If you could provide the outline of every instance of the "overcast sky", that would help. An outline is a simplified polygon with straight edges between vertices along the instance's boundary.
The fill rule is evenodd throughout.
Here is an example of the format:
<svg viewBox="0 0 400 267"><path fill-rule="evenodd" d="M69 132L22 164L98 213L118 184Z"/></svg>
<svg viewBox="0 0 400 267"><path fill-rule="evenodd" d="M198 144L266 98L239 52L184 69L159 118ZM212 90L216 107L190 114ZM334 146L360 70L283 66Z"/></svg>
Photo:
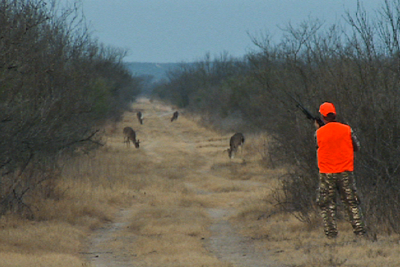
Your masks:
<svg viewBox="0 0 400 267"><path fill-rule="evenodd" d="M282 29L290 23L296 25L310 18L323 20L328 25L342 21L345 11L355 12L358 0L82 0L83 10L93 37L97 38L102 43L115 47L128 49L128 56L123 60L130 62L176 63L193 61L201 59L209 52L212 57L225 52L232 56L240 57L257 48L253 45L250 36L257 36L267 32L277 40L281 39ZM365 9L372 12L382 5L383 0L362 0ZM58 0L62 3L75 1L72 0Z"/></svg>

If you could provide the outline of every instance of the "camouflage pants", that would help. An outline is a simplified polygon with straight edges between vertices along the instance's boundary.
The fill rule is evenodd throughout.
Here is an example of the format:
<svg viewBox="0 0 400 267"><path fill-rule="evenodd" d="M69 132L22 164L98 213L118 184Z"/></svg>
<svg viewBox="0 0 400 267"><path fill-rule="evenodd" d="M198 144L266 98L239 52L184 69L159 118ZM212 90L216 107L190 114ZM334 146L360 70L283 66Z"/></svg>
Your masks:
<svg viewBox="0 0 400 267"><path fill-rule="evenodd" d="M338 233L336 219L336 212L337 206L336 202L337 192L339 192L342 201L349 218L355 234L362 234L365 232L363 219L361 210L359 206L360 202L357 193L354 176L353 172L344 172L340 173L320 173L319 191L317 198L317 203L321 209L321 214L324 224L324 232L329 237L336 237Z"/></svg>

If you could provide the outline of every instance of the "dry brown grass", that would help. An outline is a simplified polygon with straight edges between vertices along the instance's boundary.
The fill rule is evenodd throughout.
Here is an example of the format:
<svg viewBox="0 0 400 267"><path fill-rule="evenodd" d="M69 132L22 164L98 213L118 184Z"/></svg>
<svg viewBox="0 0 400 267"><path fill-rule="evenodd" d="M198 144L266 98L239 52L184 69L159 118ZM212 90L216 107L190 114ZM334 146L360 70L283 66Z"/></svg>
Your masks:
<svg viewBox="0 0 400 267"><path fill-rule="evenodd" d="M350 223L346 221L338 222L339 235L336 240L328 240L323 233L322 221L319 216L312 218L309 224L301 222L292 214L282 212L274 197L280 185L279 179L284 173L285 169L270 169L267 173L268 188L260 188L244 201L236 215L231 219L244 235L252 237L261 246L271 251L271 259L289 266L363 266L399 266L399 260L398 255L400 251L399 247L400 239L399 235L385 236L378 236L378 240L374 241L370 238L357 238L353 235Z"/></svg>
<svg viewBox="0 0 400 267"><path fill-rule="evenodd" d="M0 234L0 266L82 266L82 261L79 255L81 244L80 240L85 236L84 230L64 222L38 222L26 221L16 217L10 216L1 217L0 224L1 229Z"/></svg>
<svg viewBox="0 0 400 267"><path fill-rule="evenodd" d="M291 266L398 266L400 237L396 235L388 236L379 236L376 242L354 238L348 222L339 222L339 237L333 241L324 238L320 217L313 218L311 224L305 224L299 221L291 214L281 212L274 197L280 185L280 178L286 173L286 167L271 168L265 144L267 136L247 135L243 151L238 153L235 159L230 160L226 152L230 135L222 135L203 128L183 115L174 123L170 123L170 116L174 110L156 102L137 102L133 108L143 110L145 115L144 125L139 125L135 112L127 112L121 123L108 126L106 132L107 145L91 155L63 162L62 177L56 184L56 189L48 200L34 199L35 221L28 221L12 216L5 216L0 219L0 266L91 266L91 246L110 254L114 258L136 266L203 266L228 267L233 265L221 260L207 249L206 241L211 237L210 226L213 222L206 210L212 208L235 210L234 215L230 220L237 232L249 237L260 250L265 249L270 252L269 259ZM136 131L141 144L140 149L128 148L123 144L122 128L129 125ZM100 238L105 230L108 238Z"/></svg>
<svg viewBox="0 0 400 267"><path fill-rule="evenodd" d="M214 262L214 266L218 266L218 260L207 255L207 252L199 241L209 236L207 228L210 222L203 210L199 208L176 206L175 207L170 204L164 206L160 205L151 209L141 210L134 214L131 220L128 230L133 232L139 237L135 242L131 244L131 249L136 252L139 261L142 257L144 261L150 258L151 262L158 263L153 266L182 266L204 266L204 261L197 261L203 256L208 258L207 262ZM149 254L155 254L151 257L148 257Z"/></svg>

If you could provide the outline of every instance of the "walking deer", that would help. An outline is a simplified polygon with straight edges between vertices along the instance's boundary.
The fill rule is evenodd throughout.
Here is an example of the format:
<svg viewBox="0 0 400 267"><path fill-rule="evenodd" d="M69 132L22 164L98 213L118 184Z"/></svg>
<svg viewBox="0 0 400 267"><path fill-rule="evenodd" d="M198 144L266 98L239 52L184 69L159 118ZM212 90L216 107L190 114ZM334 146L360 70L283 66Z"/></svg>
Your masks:
<svg viewBox="0 0 400 267"><path fill-rule="evenodd" d="M141 125L142 123L143 125L143 114L139 111L140 112L136 112L138 113L136 114L138 119Z"/></svg>
<svg viewBox="0 0 400 267"><path fill-rule="evenodd" d="M130 140L134 144L136 148L139 148L139 145L140 141L138 140L136 140L136 134L134 130L130 127L126 127L123 129L124 139L124 143L127 143L128 148L130 145Z"/></svg>
<svg viewBox="0 0 400 267"><path fill-rule="evenodd" d="M243 149L243 145L245 141L245 139L242 133L235 133L230 139L230 148L227 150L230 158L233 159L237 151L239 146L242 146L242 150Z"/></svg>
<svg viewBox="0 0 400 267"><path fill-rule="evenodd" d="M172 116L171 121L172 123L175 119L176 121L179 115L178 111L176 111L173 113L173 118Z"/></svg>

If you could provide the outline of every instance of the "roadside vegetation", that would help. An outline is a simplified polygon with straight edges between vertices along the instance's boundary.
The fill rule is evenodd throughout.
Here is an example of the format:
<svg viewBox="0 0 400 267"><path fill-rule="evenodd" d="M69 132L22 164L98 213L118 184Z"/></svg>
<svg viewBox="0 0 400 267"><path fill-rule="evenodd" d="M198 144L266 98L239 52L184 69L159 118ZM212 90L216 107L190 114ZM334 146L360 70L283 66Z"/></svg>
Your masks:
<svg viewBox="0 0 400 267"><path fill-rule="evenodd" d="M281 42L273 45L269 37L253 40L259 49L240 60L224 54L214 59L207 55L203 61L183 65L180 69L168 73L168 80L157 84L153 96L185 110L173 125L168 119L173 110L157 102L131 105L141 90L144 81L130 75L122 63L125 51L104 46L91 38L78 6L62 9L48 1L0 0L0 177L0 266L91 266L90 259L112 250L116 259L127 257L138 266L233 266L219 258L206 246L211 236L209 209L235 210L234 215L226 219L260 251L267 249L271 260L291 266L394 266L398 265L399 223L399 120L400 50L400 1L385 1L381 10L375 14L366 14L361 7L356 14L349 14L344 21L351 29L333 25L328 28L318 21L308 21L296 26L289 25ZM312 124L297 107L293 97L315 114L322 101L332 101L337 107L339 120L352 126L363 145L356 159L356 176L363 207L372 240L355 240L346 218L340 218L338 239L331 242L325 238L315 201L317 174ZM112 232L114 240L99 243L109 250L91 252L90 234L114 221L123 207L131 212L124 230ZM122 129L136 121L135 109L153 112L138 133L142 142L140 150L127 149L122 142ZM246 137L245 151L232 161L223 150L227 148L230 134L242 131Z"/></svg>
<svg viewBox="0 0 400 267"><path fill-rule="evenodd" d="M267 167L291 166L283 177L275 196L281 209L294 215L302 222L312 224L318 212L315 202L315 193L318 182L318 172L314 147L314 126L296 106L295 100L299 101L314 114L318 116L318 106L325 101L333 102L337 106L338 120L348 124L353 128L361 143L361 150L356 157L356 178L362 201L362 206L371 235L400 233L399 208L400 171L399 167L400 145L399 91L400 81L400 23L400 1L382 1L382 7L373 14L367 14L360 3L356 13L345 16L341 25L327 25L317 20L309 20L297 25L287 25L281 42L274 44L268 35L252 39L258 49L240 60L224 54L213 59L208 55L203 60L170 72L169 81L159 85L154 90L154 97L158 97L202 117L204 123L223 131L250 132L266 132L270 138L265 144L267 152L264 157Z"/></svg>
<svg viewBox="0 0 400 267"><path fill-rule="evenodd" d="M68 204L68 209L59 210L54 203L68 195L60 182L61 168L75 155L82 154L103 145L104 126L109 120L118 121L140 92L141 80L130 75L123 65L122 60L126 51L105 46L91 38L78 4L62 7L57 5L57 1L27 0L2 0L0 4L0 189L0 223L3 228L10 229L6 226L14 225L14 231L20 231L25 220L30 220L34 226L33 222L59 220L61 225L48 228L42 225L31 232L24 230L13 249L5 249L9 232L1 231L1 252L19 253L17 247L34 247L38 250L47 243L38 238L36 243L25 242L29 235L40 236L46 232L54 230L55 238L65 230L72 240L78 233L72 226L97 212L90 208L77 214L73 211L77 206ZM50 245L55 251L61 253L76 250L75 244L66 242L60 247ZM70 219L68 213L74 213L75 219ZM102 220L106 220L108 216L100 216Z"/></svg>

